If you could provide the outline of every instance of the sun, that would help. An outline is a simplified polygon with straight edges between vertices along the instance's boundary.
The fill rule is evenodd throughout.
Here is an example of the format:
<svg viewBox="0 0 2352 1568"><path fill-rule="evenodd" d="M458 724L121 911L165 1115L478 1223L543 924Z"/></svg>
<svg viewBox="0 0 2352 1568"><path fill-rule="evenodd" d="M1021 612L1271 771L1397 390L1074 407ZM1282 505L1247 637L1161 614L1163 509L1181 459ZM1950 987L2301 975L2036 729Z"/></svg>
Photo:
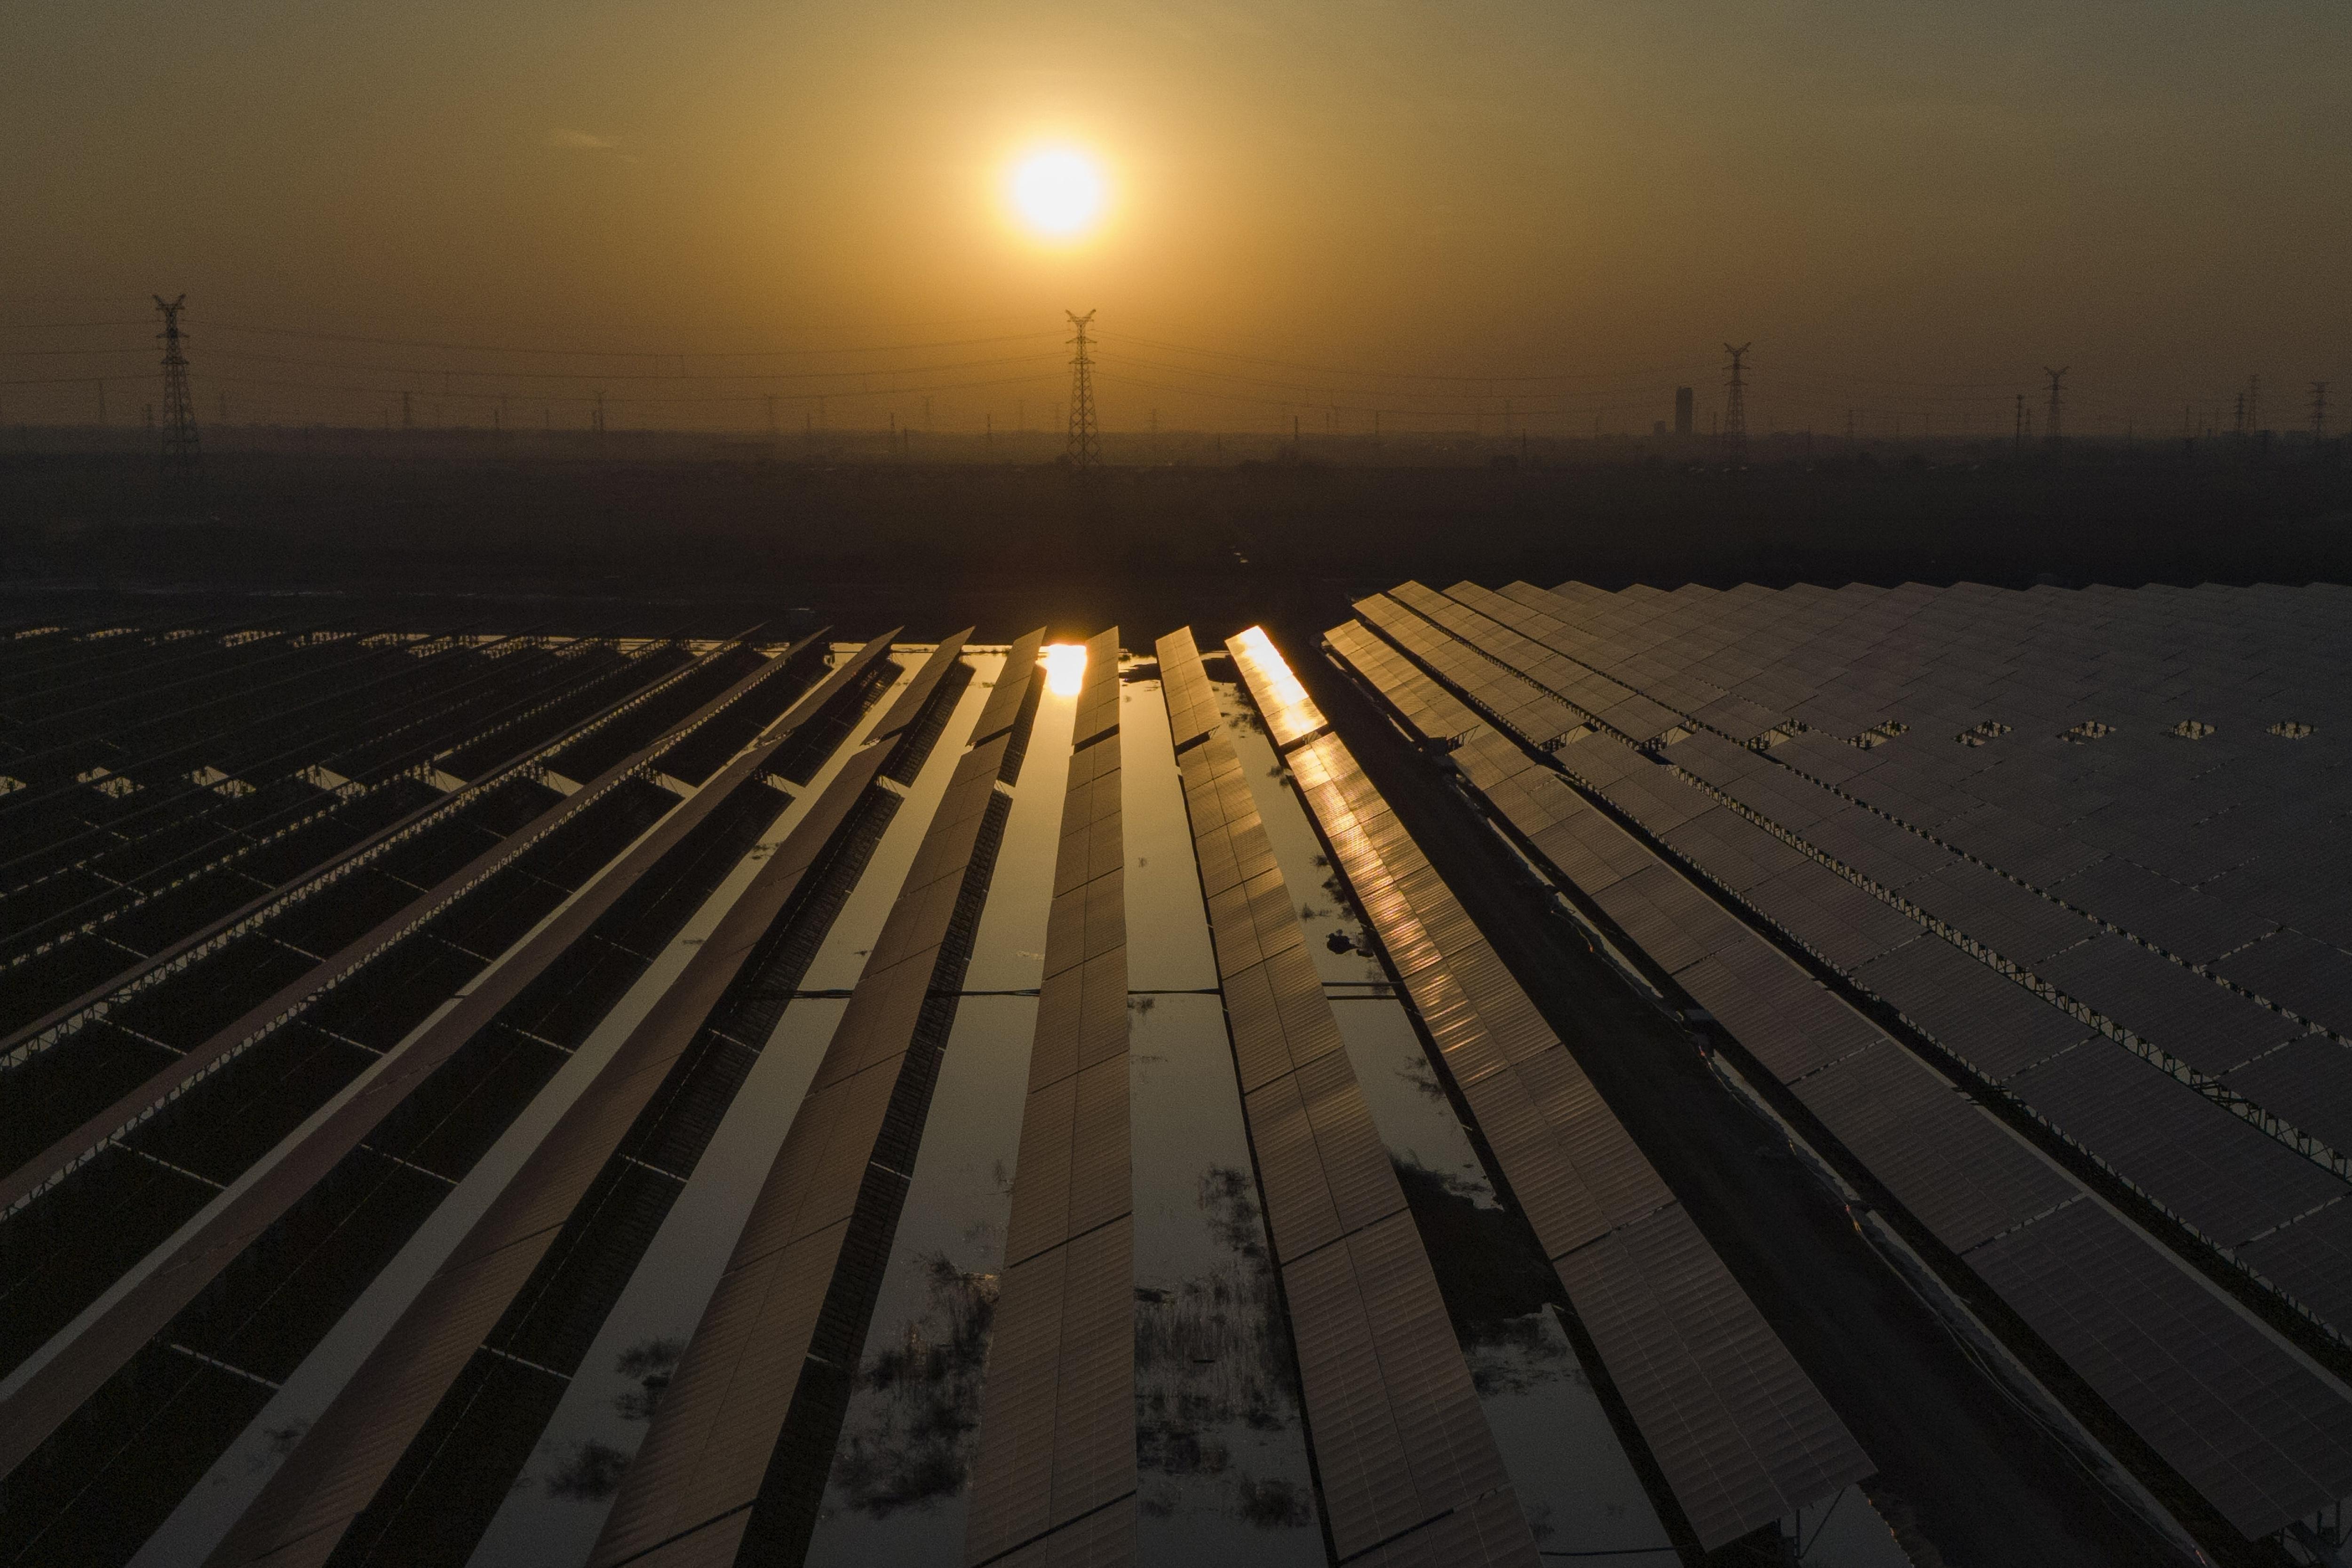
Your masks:
<svg viewBox="0 0 2352 1568"><path fill-rule="evenodd" d="M1080 152L1062 147L1035 150L1015 162L1007 185L1013 208L1024 226L1041 237L1063 241L1081 237L1097 225L1107 204L1108 185L1097 163Z"/></svg>
<svg viewBox="0 0 2352 1568"><path fill-rule="evenodd" d="M1087 661L1087 650L1085 644L1049 644L1043 650L1049 691L1054 696L1075 697L1082 690L1084 675Z"/></svg>

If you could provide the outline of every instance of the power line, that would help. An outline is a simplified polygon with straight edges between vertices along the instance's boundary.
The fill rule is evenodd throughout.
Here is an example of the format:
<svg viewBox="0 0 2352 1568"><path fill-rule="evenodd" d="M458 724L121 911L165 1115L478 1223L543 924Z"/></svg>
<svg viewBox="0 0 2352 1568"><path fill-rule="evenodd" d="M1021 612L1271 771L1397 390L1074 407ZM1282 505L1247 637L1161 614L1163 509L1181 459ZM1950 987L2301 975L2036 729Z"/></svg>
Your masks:
<svg viewBox="0 0 2352 1568"><path fill-rule="evenodd" d="M608 400L634 404L757 404L764 395L821 402L824 397L882 396L967 390L996 386L1033 384L1051 373L1041 370L1037 374L940 383L869 387L855 391L761 392L719 392L682 396L633 396L624 400ZM389 386L292 381L268 377L215 376L207 379L221 385L359 394L375 397L396 397L408 389ZM87 385L90 377L79 376L0 381L0 386L67 384ZM452 400L494 402L508 392L457 390L441 394ZM541 402L593 402L593 393L537 393Z"/></svg>
<svg viewBox="0 0 2352 1568"><path fill-rule="evenodd" d="M1471 374L1399 371L1343 368L1299 362L1162 342L1139 337L1112 339L1112 342L1128 341L1168 351L1229 360L1324 375L1350 376L1365 380L1444 381L1472 382L1632 380L1678 374L1689 368L1685 365L1621 371L1531 373ZM1199 371L1207 375L1221 372Z"/></svg>
<svg viewBox="0 0 2352 1568"><path fill-rule="evenodd" d="M211 329L310 340L452 351L559 357L580 357L709 359L787 357L804 355L891 352L1036 340L1046 334L1031 332L976 338L895 344L761 350L696 350L566 348L472 344L335 333L236 323L209 323Z"/></svg>
<svg viewBox="0 0 2352 1568"><path fill-rule="evenodd" d="M1331 400L1324 383L1285 381L1218 370L1180 365L1116 353L1110 362L1136 366L1182 375L1202 377L1222 382L1274 388L1304 395L1278 401L1292 402L1307 401L1318 407L1344 407ZM1591 397L1591 390L1559 391L1517 391L1509 395L1520 399L1559 400ZM1474 392L1450 393L1435 388L1408 394L1423 397L1458 396L1476 399L1491 394Z"/></svg>
<svg viewBox="0 0 2352 1568"><path fill-rule="evenodd" d="M1214 401L1286 408L1299 403L1299 399L1182 387L1147 379L1127 376L1113 370L1098 371L1097 379L1122 385ZM1439 408L1403 406L1394 403L1330 403L1318 405L1350 413L1402 415L1444 419L1476 418L1479 411L1459 407ZM1551 417L1559 418L1571 414L1622 413L1643 405L1631 398L1616 398L1605 402L1547 411Z"/></svg>
<svg viewBox="0 0 2352 1568"><path fill-rule="evenodd" d="M565 371L507 371L379 365L351 361L255 354L221 350L215 357L247 363L264 363L369 371L398 375L488 378L532 381L627 381L688 382L839 379L877 373L915 374L1044 361L1056 357L1048 352L930 364L889 367L886 371L866 369L714 371L629 371L583 372Z"/></svg>

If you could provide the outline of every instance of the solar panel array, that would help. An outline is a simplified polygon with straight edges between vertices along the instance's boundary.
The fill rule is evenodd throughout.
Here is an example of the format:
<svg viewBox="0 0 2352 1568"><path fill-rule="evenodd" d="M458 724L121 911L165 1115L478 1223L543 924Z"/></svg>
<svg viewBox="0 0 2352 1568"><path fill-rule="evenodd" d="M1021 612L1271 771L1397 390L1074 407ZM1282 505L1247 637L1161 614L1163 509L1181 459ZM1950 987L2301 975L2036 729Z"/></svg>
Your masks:
<svg viewBox="0 0 2352 1568"><path fill-rule="evenodd" d="M1869 1460L1690 1222L1676 1200L1335 735L1293 743L1286 758L1359 905L1371 924L1438 1049L1434 1059L1469 1106L1506 1183L1527 1216L1699 1540L1711 1549L1829 1497L1872 1472ZM1231 645L1254 695L1297 680L1270 648L1246 651L1238 638Z"/></svg>
<svg viewBox="0 0 2352 1568"><path fill-rule="evenodd" d="M1212 681L1188 631L1161 640L1156 667L1093 637L1078 692L1047 691L1038 635L995 648L320 627L30 627L0 643L0 1562L456 1564L520 1538L594 1563L889 1561L1116 1563L1171 1549L1360 1565L1512 1562L1633 1549L1623 1520L1569 1516L1611 1487L1641 1489L1640 1530L1742 1551L1823 1509L1873 1465L1362 770L1355 707L1340 731L1262 628L1225 645L1249 696ZM2332 888L2246 824L2292 821L2324 862L2334 827L2336 638L2322 595L1655 594L1401 586L1328 634L1331 650L1656 982L1716 1016L1738 1062L1950 1271L1981 1283L2238 1529L2259 1533L2352 1490L2352 1400L2243 1304L2352 1320L2352 1061L2333 1020L2352 993ZM1394 968L1394 998L1308 951L1299 900L1313 828ZM1374 1063L1418 1025L1436 1081L1398 1087ZM677 1335L675 1371L605 1373L625 1340ZM1480 1314L1569 1301L1535 1348ZM1172 733L1119 723L1156 675ZM1130 980L1129 877L1155 946ZM2002 707L1966 708L1958 688L2000 667ZM1478 1163L1516 1213L1439 1172ZM1462 1148L1424 1170L1411 1139L1442 1134ZM2181 1263L2251 1270L2233 1295Z"/></svg>
<svg viewBox="0 0 2352 1568"><path fill-rule="evenodd" d="M1264 1196L1272 1251L1284 1283L1330 1538L1339 1558L1396 1564L1536 1563L1538 1554L1449 1322L1436 1280L1305 946L1305 934L1224 724L1217 714L1189 629L1160 639L1158 651L1222 985L1243 1107ZM1293 730L1307 731L1297 693L1285 713Z"/></svg>
<svg viewBox="0 0 2352 1568"><path fill-rule="evenodd" d="M1042 674L1034 668L1042 631L1015 643L971 737L833 1038L589 1559L592 1564L731 1563L743 1551L796 1561L811 1532L866 1324L845 1302L870 1298L905 1192L970 950L971 929L993 868L1011 773L1016 777Z"/></svg>
<svg viewBox="0 0 2352 1568"><path fill-rule="evenodd" d="M0 960L10 978L0 1029L14 1030L195 925L237 909L280 878L441 795L432 779L471 777L464 758L496 763L659 675L675 675L693 661L685 648L666 642L628 653L602 639L551 646L540 638L358 636L313 633L105 639L88 670L45 687L33 671L0 702Z"/></svg>
<svg viewBox="0 0 2352 1568"><path fill-rule="evenodd" d="M1748 770L1733 778L1725 758L1695 757L1698 768L1684 768L1675 745L1661 752L1670 768L1822 862L1801 873L1815 884L1808 896L1796 899L1744 896L1843 972L1851 973L1880 954L1832 939L1825 904L1832 895L1851 908L1858 894L1876 901L1880 951L1901 944L1920 924L1972 949L2076 1017L2147 1051L2156 1063L2225 1099L2236 1093L2219 1076L2270 1054L2303 1031L2303 1026L2126 933L2108 904L2099 924L2033 887L2030 879L1985 858L1959 853L1964 845L1906 829L1881 799L1875 809L1852 780L1835 790L1773 761L1785 747L1747 752ZM2246 1120L2218 1103L2181 1113L2244 1160L2279 1169ZM1536 591L1483 598L1465 587L1464 597L1532 631L1559 635L1525 607ZM2110 883L2162 881L2119 852L2094 865ZM2265 736L2278 754L2247 759L2246 768L2292 764L2296 742ZM2045 861L2083 862L2092 852L2053 839L2038 852ZM1957 732L1983 744L1943 748L1962 758L1975 758L2009 737ZM2137 1182L2129 1163L2115 1160L2118 1172L2162 1201L2156 1181ZM2300 1143L2291 1113L2263 1105ZM2309 1211L2316 1204L2291 1207L2271 1217L2273 1225ZM1993 809L1972 797L1961 815L1979 819ZM2172 905L2182 908L2194 891L2174 884ZM2337 1301L2305 1302L2326 1317ZM2201 928L2210 932L2220 918L2208 909ZM1971 760L1958 766L1981 776L1987 769ZM1882 740L1866 750L1871 756L1897 743ZM1906 771L1923 776L1928 765L1913 761ZM2052 737L2053 748L2074 749L2073 743Z"/></svg>
<svg viewBox="0 0 2352 1568"><path fill-rule="evenodd" d="M1133 1203L1130 1160L1128 976L1118 630L1112 627L1090 641L1074 727L1028 1082L967 1525L964 1561L970 1564L1067 1560L1114 1565L1133 1560L1136 1494Z"/></svg>
<svg viewBox="0 0 2352 1568"><path fill-rule="evenodd" d="M850 760L782 841L648 1015L632 1030L374 1350L214 1554L217 1563L415 1563L456 1529L484 1530L512 1485L610 1307L695 1165L772 1025L775 1008L761 992L794 984L811 945L791 927L770 934L853 812L897 804L870 782L896 748L875 745ZM807 720L887 650L880 639L835 671L785 718ZM785 724L730 764L710 789L761 770L791 732Z"/></svg>
<svg viewBox="0 0 2352 1568"><path fill-rule="evenodd" d="M2235 1525L2258 1536L2352 1490L2352 1403L2216 1291L2025 1145L1758 933L1765 929L1896 1011L1975 1076L1972 1092L2008 1094L2106 1169L2328 1322L2348 1322L2339 1227L2346 1192L2336 1162L2294 1123L2294 1092L2251 1108L2230 1082L2296 1049L2334 1066L2335 1038L2230 983L2234 954L2257 955L2295 918L2319 945L2334 907L2231 813L2329 832L2333 765L2298 725L2336 726L2340 697L2306 672L2343 668L2340 590L2001 595L1977 588L1601 594L1405 586L1358 604L1360 616L1496 727L1454 753L1463 772L1549 864L1735 1037ZM1406 715L1429 701L1373 660L1358 667ZM2315 1101L2342 1079L2295 1065ZM2081 1253L2107 1262L2052 1271L2048 1259Z"/></svg>
<svg viewBox="0 0 2352 1568"><path fill-rule="evenodd" d="M273 924L224 944L200 962L163 971L124 1003L43 1046L16 1069L35 1089L10 1101L19 1139L0 1199L15 1206L0 1288L0 1345L20 1361L426 1018L445 995L464 986L655 822L682 854L717 853L774 815L774 791L730 788L688 802L637 776L658 762L679 732L669 725L570 797L523 780L475 813L459 812L337 886L354 896L336 909L305 900L287 918L316 951L275 939ZM541 943L536 968L510 964L476 998L501 990L533 1017L458 1062L449 1060L467 1037L445 1035L436 1051L411 1051L383 1082L410 1087L429 1062L460 1077L518 1051L537 1065L508 1067L509 1089L473 1101L478 1135L519 1109L617 989L644 967L645 956L596 951L611 939L584 924L598 910L637 940L686 915L718 873L685 864L634 891L630 878L606 876L568 907L573 948ZM141 1308L142 1328L87 1336L57 1375L82 1392L113 1376L163 1320L193 1311L195 1289L280 1221L246 1219L234 1245L199 1271L173 1270ZM733 706L786 662L770 659L686 717L685 729L742 721ZM42 1384L26 1390L45 1414L14 1426L11 1440L37 1443L81 1397ZM308 1251L278 1245L247 1284L262 1301ZM243 1193L237 1201L279 1216L303 1189L280 1184ZM238 1332L237 1291L215 1287L211 1334ZM125 1076L119 1047L126 1039L152 1051L129 1061L145 1082ZM398 1103L378 1092L354 1104L381 1119ZM90 1437L98 1453L117 1453L121 1433ZM152 1399L175 1385L171 1377L148 1377ZM236 961L257 947L264 963Z"/></svg>

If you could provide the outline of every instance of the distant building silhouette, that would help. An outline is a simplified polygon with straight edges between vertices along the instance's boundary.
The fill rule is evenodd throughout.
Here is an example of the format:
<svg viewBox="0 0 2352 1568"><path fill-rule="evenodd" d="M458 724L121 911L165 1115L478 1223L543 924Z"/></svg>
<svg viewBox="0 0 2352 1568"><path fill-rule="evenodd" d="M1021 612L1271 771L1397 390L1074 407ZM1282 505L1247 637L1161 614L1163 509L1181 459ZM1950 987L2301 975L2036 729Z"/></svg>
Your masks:
<svg viewBox="0 0 2352 1568"><path fill-rule="evenodd" d="M1694 429L1694 390L1686 386L1675 390L1674 431L1675 434L1685 436L1692 435Z"/></svg>

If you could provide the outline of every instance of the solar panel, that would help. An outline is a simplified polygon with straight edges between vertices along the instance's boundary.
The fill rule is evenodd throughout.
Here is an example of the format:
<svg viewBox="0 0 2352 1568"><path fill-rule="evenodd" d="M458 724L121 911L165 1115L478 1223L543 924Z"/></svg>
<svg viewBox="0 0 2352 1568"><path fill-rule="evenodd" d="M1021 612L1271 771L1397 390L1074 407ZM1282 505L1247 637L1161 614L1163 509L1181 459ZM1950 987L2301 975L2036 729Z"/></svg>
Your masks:
<svg viewBox="0 0 2352 1568"><path fill-rule="evenodd" d="M1707 797L1664 769L1654 768L1626 774L1603 788L1608 799L1653 834L1662 834L1717 808Z"/></svg>
<svg viewBox="0 0 2352 1568"><path fill-rule="evenodd" d="M1654 861L1633 874L1591 893L1595 902L1661 967L1672 973L1701 959L1744 934L1735 919L1670 869Z"/></svg>
<svg viewBox="0 0 2352 1568"><path fill-rule="evenodd" d="M2222 1245L2231 1249L2284 1221L2332 1199L2352 1195L2343 1181L2150 1063L2101 1037L2019 1073L2007 1086L2056 1127L2158 1202Z"/></svg>
<svg viewBox="0 0 2352 1568"><path fill-rule="evenodd" d="M1907 1052L1889 1043L1876 1043L1799 1082L1794 1092L1850 1151L1945 1245L1960 1253L2082 1195L2076 1184L2028 1148Z"/></svg>
<svg viewBox="0 0 2352 1568"><path fill-rule="evenodd" d="M2201 1071L2218 1075L2247 1062L2304 1031L2296 1023L2123 938L2102 935L2039 963L2034 971L2043 979Z"/></svg>
<svg viewBox="0 0 2352 1568"><path fill-rule="evenodd" d="M2238 1249L2237 1258L2324 1322L2334 1323L2352 1322L2352 1204L2339 1201L2304 1217Z"/></svg>
<svg viewBox="0 0 2352 1568"><path fill-rule="evenodd" d="M2080 1019L1941 938L1926 937L1869 961L1855 970L1855 983L1895 1009L1911 1025L1958 1056L1995 1083L2084 1040L2089 1030Z"/></svg>
<svg viewBox="0 0 2352 1568"><path fill-rule="evenodd" d="M1905 885L1901 895L1934 919L1943 921L2018 965L2031 967L2095 935L2096 929L2083 917L1981 866L1954 860L1932 874Z"/></svg>
<svg viewBox="0 0 2352 1568"><path fill-rule="evenodd" d="M1801 859L1769 880L1756 883L1747 893L1747 901L1805 947L1841 971L1849 973L1865 962L1920 936L1924 930L1916 921L1816 862Z"/></svg>
<svg viewBox="0 0 2352 1568"><path fill-rule="evenodd" d="M1717 883L1736 893L1743 893L1794 866L1810 863L1802 853L1734 811L1717 808L1661 834L1662 839Z"/></svg>
<svg viewBox="0 0 2352 1568"><path fill-rule="evenodd" d="M1430 739L1442 741L1460 738L1484 727L1482 720L1441 686L1418 671L1359 622L1351 621L1326 632L1335 650L1387 698L1413 729Z"/></svg>
<svg viewBox="0 0 2352 1568"><path fill-rule="evenodd" d="M1261 627L1252 627L1227 640L1226 647L1257 704L1277 752L1326 727L1326 720Z"/></svg>
<svg viewBox="0 0 2352 1568"><path fill-rule="evenodd" d="M1582 1322L1651 1446L1703 1545L1717 1547L1870 1474L1869 1462L1765 1324L1679 1205L1625 1226L1559 1261L1559 1272Z"/></svg>
<svg viewBox="0 0 2352 1568"><path fill-rule="evenodd" d="M150 1274L77 1341L77 1355L52 1362L13 1399L5 1430L28 1446L36 1445L239 1257L247 1241L272 1229L316 1181L359 1145L425 1075L443 1064L536 977L556 967L562 955L697 823L734 796L733 785L706 792L637 842L629 859L580 894L534 937L533 945L480 982L379 1077L373 1092L343 1105L202 1230L184 1239L181 1265ZM425 913L449 904L478 883L495 894L491 868L523 860L541 841L562 847L561 824L576 814L591 832L633 820L629 814L606 821L597 813L609 794L625 805L635 771L657 755L669 736L709 716L747 686L738 681L690 716L671 716L640 748L570 798L559 798L505 837L476 831L437 857L446 864L420 902L372 933L361 933L323 969L343 971L340 996L363 995L373 988L363 967L355 980L349 973L375 951L391 951L395 965L416 949L398 940ZM424 935L412 940L430 946L451 989L478 979L483 961ZM202 1053L217 1061L247 1044L256 1015L215 1035ZM265 1006L269 1026L281 1026L307 989L326 981L315 975ZM20 1197L58 1168L45 1159L27 1166L13 1178ZM94 1296L109 1280L87 1268L80 1280ZM184 1056L166 1071L183 1076L205 1064ZM202 1081L221 1087L238 1082L234 1069ZM479 1115L493 1116L504 1099L485 1095ZM200 1087L180 1096L180 1105L202 1104ZM658 810L632 823L639 832L660 820ZM606 841L595 850L599 863L621 846ZM556 866L541 862L536 871L569 881ZM441 920L467 921L466 904ZM105 1174L103 1165L80 1166L92 1178ZM231 1179L237 1172L223 1168L213 1179ZM562 1040L569 1019L552 1031ZM281 1259L299 1255L280 1246Z"/></svg>
<svg viewBox="0 0 2352 1568"><path fill-rule="evenodd" d="M2256 996L2341 1034L2352 1034L2352 955L2296 932L2282 930L2214 962L2212 969Z"/></svg>

